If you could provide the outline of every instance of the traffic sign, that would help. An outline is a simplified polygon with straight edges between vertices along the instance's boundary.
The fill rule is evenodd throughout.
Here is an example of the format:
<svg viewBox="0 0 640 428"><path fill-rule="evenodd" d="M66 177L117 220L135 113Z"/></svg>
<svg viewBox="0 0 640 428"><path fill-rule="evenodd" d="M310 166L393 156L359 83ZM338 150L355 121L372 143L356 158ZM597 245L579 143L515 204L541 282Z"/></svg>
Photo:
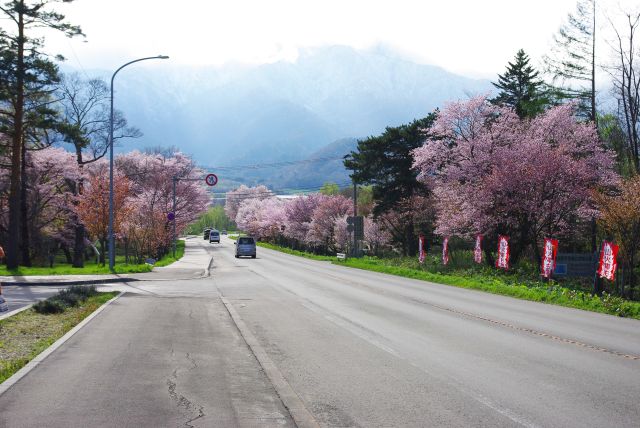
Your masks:
<svg viewBox="0 0 640 428"><path fill-rule="evenodd" d="M216 185L218 181L218 177L215 174L211 173L206 176L205 179L206 184L210 186L214 186Z"/></svg>
<svg viewBox="0 0 640 428"><path fill-rule="evenodd" d="M167 219L168 221L172 221L175 220L175 216L174 212L171 212L167 213Z"/></svg>

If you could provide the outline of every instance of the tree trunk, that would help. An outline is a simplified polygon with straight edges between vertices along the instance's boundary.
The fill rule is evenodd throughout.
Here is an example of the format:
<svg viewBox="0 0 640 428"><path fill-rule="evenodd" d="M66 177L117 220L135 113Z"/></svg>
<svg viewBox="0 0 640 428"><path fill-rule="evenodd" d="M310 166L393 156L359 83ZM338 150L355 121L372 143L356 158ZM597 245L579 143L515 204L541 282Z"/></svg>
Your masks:
<svg viewBox="0 0 640 428"><path fill-rule="evenodd" d="M9 221L7 251L7 269L16 269L19 264L20 232L20 212L21 202L20 198L21 160L23 140L24 98L24 79L25 75L24 54L24 18L20 13L18 23L18 39L16 73L16 102L14 106L14 123L12 139L11 165L9 199Z"/></svg>
<svg viewBox="0 0 640 428"><path fill-rule="evenodd" d="M65 256L66 262L68 264L72 264L72 256L67 245L63 243L61 244L61 248Z"/></svg>
<svg viewBox="0 0 640 428"><path fill-rule="evenodd" d="M414 226L412 222L410 222L406 225L405 232L405 255L412 257L416 256L418 250L417 246L418 246L417 240L414 231Z"/></svg>
<svg viewBox="0 0 640 428"><path fill-rule="evenodd" d="M74 230L75 234L74 238L73 257L73 261L72 266L78 268L84 268L84 255L85 247L84 243L85 235L85 230L84 225L80 224L76 224ZM79 219L76 220L79 222Z"/></svg>
<svg viewBox="0 0 640 428"><path fill-rule="evenodd" d="M21 158L21 170L20 193L20 241L21 261L23 266L31 267L29 229L28 219L27 178L26 144L23 144L21 150L22 151Z"/></svg>
<svg viewBox="0 0 640 428"><path fill-rule="evenodd" d="M98 241L100 241L100 253L99 260L100 264L104 266L105 264L105 249L106 245L105 241L107 241L103 238L102 238Z"/></svg>

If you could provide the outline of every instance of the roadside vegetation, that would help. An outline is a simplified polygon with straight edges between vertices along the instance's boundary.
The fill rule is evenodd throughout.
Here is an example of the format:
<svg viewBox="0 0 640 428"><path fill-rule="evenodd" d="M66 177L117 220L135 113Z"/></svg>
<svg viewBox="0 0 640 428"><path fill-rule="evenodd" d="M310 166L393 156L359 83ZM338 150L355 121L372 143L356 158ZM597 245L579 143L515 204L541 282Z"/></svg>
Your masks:
<svg viewBox="0 0 640 428"><path fill-rule="evenodd" d="M39 266L33 267L27 267L21 266L13 270L9 270L4 266L0 266L0 276L38 276L61 275L91 275L110 274L108 266L94 260L85 262L83 267L74 267L70 264L66 263L63 258L59 257L54 261L54 267L48 267ZM184 254L185 242L178 239L176 249L176 258L173 258L171 251L166 254L153 265L145 263L139 264L128 263L124 255L119 255L116 257L115 274L140 273L150 272L155 267L161 267L166 266L180 259Z"/></svg>
<svg viewBox="0 0 640 428"><path fill-rule="evenodd" d="M69 291L59 294L36 305L32 308L0 321L0 383L3 382L88 316L105 303L117 295L117 292L99 293L88 287L74 287Z"/></svg>
<svg viewBox="0 0 640 428"><path fill-rule="evenodd" d="M259 246L289 254L316 260L329 261L334 264L414 279L508 296L520 299L541 302L624 317L640 319L640 302L630 301L605 292L600 296L591 294L588 284L578 281L563 282L534 280L531 276L532 267L524 265L516 268L509 272L500 271L486 267L452 268L443 267L437 256L429 256L423 265L414 258L401 257L391 258L380 258L371 256L339 260L335 257L322 256L259 241Z"/></svg>
<svg viewBox="0 0 640 428"><path fill-rule="evenodd" d="M204 228L214 228L220 231L224 230L231 231L236 231L236 224L226 216L224 211L224 207L219 205L210 208L195 221L188 226L185 232L186 234L195 235L202 235Z"/></svg>

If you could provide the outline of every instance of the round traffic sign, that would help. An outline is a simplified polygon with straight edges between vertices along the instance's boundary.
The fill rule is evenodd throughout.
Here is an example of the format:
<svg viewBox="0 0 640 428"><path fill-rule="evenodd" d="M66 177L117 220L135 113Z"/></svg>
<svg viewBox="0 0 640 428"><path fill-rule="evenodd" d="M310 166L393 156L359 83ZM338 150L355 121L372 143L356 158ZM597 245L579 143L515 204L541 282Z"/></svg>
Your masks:
<svg viewBox="0 0 640 428"><path fill-rule="evenodd" d="M206 184L210 186L214 186L216 185L218 181L218 177L215 174L211 173L206 176L205 179Z"/></svg>
<svg viewBox="0 0 640 428"><path fill-rule="evenodd" d="M174 212L171 212L167 213L167 219L168 221L172 221L175 220L175 216Z"/></svg>

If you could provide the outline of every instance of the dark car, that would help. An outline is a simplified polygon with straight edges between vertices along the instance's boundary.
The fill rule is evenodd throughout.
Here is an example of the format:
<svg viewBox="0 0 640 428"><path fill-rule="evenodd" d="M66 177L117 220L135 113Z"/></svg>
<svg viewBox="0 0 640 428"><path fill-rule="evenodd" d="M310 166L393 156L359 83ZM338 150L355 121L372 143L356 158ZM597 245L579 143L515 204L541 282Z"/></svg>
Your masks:
<svg viewBox="0 0 640 428"><path fill-rule="evenodd" d="M203 239L207 240L208 239L210 238L210 233L211 229L207 228L208 229L204 229L204 234Z"/></svg>
<svg viewBox="0 0 640 428"><path fill-rule="evenodd" d="M252 258L256 258L256 240L252 237L239 237L236 242L235 247L235 257L238 258L242 256L251 256Z"/></svg>

